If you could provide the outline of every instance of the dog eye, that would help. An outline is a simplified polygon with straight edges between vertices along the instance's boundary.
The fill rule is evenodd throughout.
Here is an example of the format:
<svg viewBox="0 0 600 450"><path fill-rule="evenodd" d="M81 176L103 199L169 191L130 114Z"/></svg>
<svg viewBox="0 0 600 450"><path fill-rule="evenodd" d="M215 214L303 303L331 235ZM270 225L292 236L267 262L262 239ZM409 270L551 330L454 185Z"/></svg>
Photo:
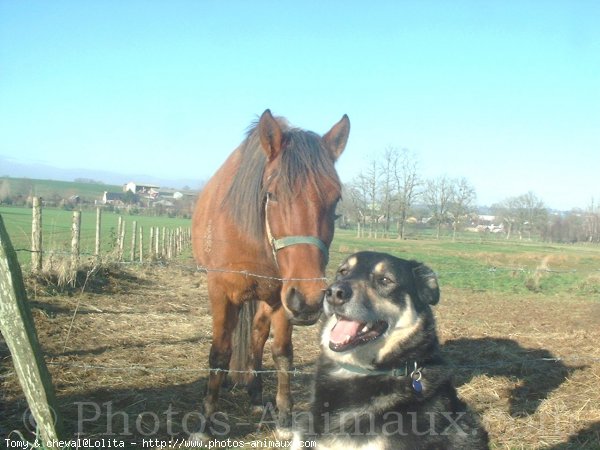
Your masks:
<svg viewBox="0 0 600 450"><path fill-rule="evenodd" d="M382 276L377 279L377 282L382 285L387 286L393 283L394 282L392 279L385 276Z"/></svg>
<svg viewBox="0 0 600 450"><path fill-rule="evenodd" d="M348 274L349 270L346 268L341 268L338 270L338 274L344 276Z"/></svg>

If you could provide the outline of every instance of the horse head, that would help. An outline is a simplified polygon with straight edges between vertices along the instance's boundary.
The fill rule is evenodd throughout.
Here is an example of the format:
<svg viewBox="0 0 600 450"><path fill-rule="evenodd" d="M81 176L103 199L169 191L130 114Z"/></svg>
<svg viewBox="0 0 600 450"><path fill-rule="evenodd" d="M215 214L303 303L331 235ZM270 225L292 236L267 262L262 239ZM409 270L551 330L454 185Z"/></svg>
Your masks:
<svg viewBox="0 0 600 450"><path fill-rule="evenodd" d="M351 123L346 115L322 137L314 133L298 129L290 129L281 120L275 119L267 109L262 115L257 126L261 146L266 156L266 162L263 178L265 242L282 279L281 301L292 323L307 325L315 323L320 314L326 281L324 277L328 258L328 250L334 235L335 208L341 196L341 186L334 165L346 146Z"/></svg>

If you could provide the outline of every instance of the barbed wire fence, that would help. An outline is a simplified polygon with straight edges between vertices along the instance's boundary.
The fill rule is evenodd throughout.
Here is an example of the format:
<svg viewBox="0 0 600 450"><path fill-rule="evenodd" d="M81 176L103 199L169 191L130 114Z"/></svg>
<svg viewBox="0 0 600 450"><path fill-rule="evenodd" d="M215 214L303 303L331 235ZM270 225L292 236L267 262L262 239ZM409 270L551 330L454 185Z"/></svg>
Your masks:
<svg viewBox="0 0 600 450"><path fill-rule="evenodd" d="M333 281L328 277L308 278L286 278L258 273L247 270L236 270L198 265L192 263L186 264L176 258L187 248L191 247L191 230L180 227L170 230L166 228L152 227L146 249L144 245L143 228L137 226L135 220L131 225L131 242L129 259L125 257L125 220L119 218L113 253L114 258L110 263L124 265L153 264L172 267L189 272L212 273L227 273L279 282L294 281ZM600 275L600 268L558 270L545 267L534 267L515 266L509 267L490 266L467 270L440 270L435 273L441 280L459 276L470 275L479 280L481 276L490 277L494 280L503 275L530 277L540 276L540 274L553 275L577 275L582 277ZM72 232L72 250L44 250L41 244L42 239L36 237L36 229L41 233L41 226L35 226L36 211L33 215L31 248L15 248L15 252L28 253L32 255L32 272L36 272L41 266L37 257L41 260L44 255L70 257L74 264L79 264L79 258L85 256L92 259L100 257L99 249L101 213L98 209L97 216L95 251L81 251L79 242L75 246L75 241L80 239L80 231L76 224L81 221L74 213ZM171 368L161 368L133 365L124 367L104 365L52 361L47 365L78 368L87 370L161 372L199 372L222 371L219 369L201 368L193 369ZM600 358L577 355L571 355L567 357L530 358L517 361L495 361L489 364L467 365L450 365L456 369L486 369L518 364L529 364L535 362L560 363L574 362L583 363L600 363ZM245 370L235 372L272 374L278 371L274 369L265 369L257 372ZM293 375L312 374L313 370L305 371L297 368L288 372ZM354 252L329 250L341 259Z"/></svg>
<svg viewBox="0 0 600 450"><path fill-rule="evenodd" d="M569 356L557 357L529 358L519 358L508 360L495 360L489 363L467 364L448 364L449 369L462 370L478 370L506 368L544 363L553 364L600 364L600 358L591 356L574 354ZM116 366L97 364L51 361L47 365L80 369L85 371L94 370L113 372L181 373L200 373L221 372L224 370L199 367L192 369L173 367L152 367L135 364L127 366ZM332 278L286 278L256 273L245 270L234 270L218 268L211 268L191 263L187 264L174 260L159 260L145 263L165 267L170 267L191 273L227 273L279 282L292 281L321 281L330 282ZM574 269L568 270L536 269L521 267L490 267L485 269L466 271L447 271L437 272L437 276L441 278L450 277L457 275L474 274L493 276L500 274L511 274L518 273L532 276L541 272L552 275L573 274L599 274L600 270L594 269L583 271ZM261 374L269 375L278 373L276 369L263 369L259 371L247 370L233 370L225 371L230 373ZM306 375L314 375L313 368L307 370L295 368L287 372L293 376ZM132 264L138 265L142 263L136 262L122 261L117 264L131 265ZM343 257L351 253L337 252ZM18 249L22 251L29 251L26 249Z"/></svg>

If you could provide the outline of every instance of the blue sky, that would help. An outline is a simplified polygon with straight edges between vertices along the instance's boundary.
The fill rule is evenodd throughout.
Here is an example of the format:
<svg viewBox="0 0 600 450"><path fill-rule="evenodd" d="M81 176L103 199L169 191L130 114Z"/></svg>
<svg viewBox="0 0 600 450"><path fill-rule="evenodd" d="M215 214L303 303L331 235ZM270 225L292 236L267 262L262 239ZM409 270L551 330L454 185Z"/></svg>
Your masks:
<svg viewBox="0 0 600 450"><path fill-rule="evenodd" d="M206 181L243 138L247 126L267 108L298 126L324 134L345 112L353 123L349 143L337 167L343 181L351 181L369 162L389 146L408 148L417 154L423 176L465 177L475 186L480 204L490 204L531 190L549 206L557 208L585 207L600 196L600 48L600 3L596 1L389 1L358 2L344 1L95 1L1 1L0 6L0 156L25 163L43 163L63 168L81 168Z"/></svg>

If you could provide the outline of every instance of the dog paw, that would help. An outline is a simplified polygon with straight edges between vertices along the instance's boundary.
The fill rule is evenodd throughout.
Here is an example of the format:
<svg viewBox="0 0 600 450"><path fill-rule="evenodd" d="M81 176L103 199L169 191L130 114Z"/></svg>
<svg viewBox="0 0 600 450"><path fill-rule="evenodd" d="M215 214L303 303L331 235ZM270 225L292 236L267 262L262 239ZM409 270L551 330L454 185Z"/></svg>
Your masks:
<svg viewBox="0 0 600 450"><path fill-rule="evenodd" d="M275 432L277 440L289 440L293 439L294 435L294 434L290 428L280 428L278 427Z"/></svg>
<svg viewBox="0 0 600 450"><path fill-rule="evenodd" d="M201 448L205 446L211 439L207 434L200 432L196 432L198 433L191 433L189 437L188 438L187 442L190 446L191 447Z"/></svg>

